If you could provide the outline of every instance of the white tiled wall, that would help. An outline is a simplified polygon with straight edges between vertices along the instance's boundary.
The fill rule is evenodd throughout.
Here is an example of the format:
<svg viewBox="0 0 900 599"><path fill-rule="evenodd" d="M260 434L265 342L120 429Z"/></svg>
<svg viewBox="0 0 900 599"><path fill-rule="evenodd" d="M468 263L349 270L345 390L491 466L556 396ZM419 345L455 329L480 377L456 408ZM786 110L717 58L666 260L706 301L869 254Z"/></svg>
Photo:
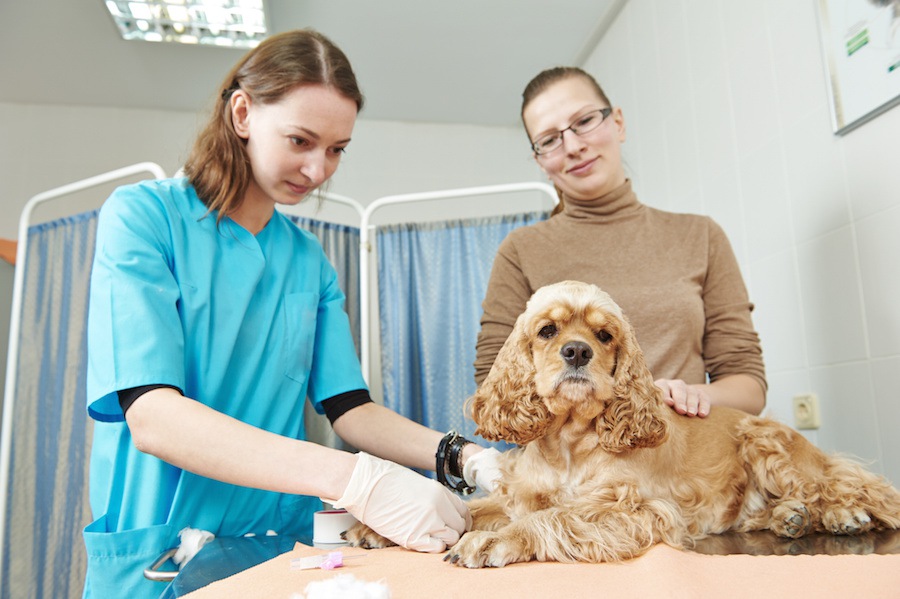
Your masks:
<svg viewBox="0 0 900 599"><path fill-rule="evenodd" d="M792 425L792 396L813 391L821 398L822 428L805 434L825 450L854 454L900 485L900 253L900 106L842 137L832 133L815 0L767 0L760 2L708 0L630 0L586 65L625 114L628 136L624 155L641 200L663 209L710 214L728 231L756 307L754 320L762 338L770 386L767 409L771 415Z"/></svg>

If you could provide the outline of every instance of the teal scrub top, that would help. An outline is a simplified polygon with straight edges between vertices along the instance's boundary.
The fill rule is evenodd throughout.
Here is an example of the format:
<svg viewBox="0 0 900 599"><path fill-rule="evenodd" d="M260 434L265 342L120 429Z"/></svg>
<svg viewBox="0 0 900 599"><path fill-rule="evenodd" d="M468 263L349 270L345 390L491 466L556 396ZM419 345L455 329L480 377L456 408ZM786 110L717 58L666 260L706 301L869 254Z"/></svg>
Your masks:
<svg viewBox="0 0 900 599"><path fill-rule="evenodd" d="M158 597L164 586L144 579L143 572L162 552L178 544L178 533L184 526L207 530L218 536L276 533L311 539L312 513L321 506L318 499L235 486L192 474L134 449L116 391L149 384L168 384L183 390L186 396L254 426L291 438L304 439L303 409L306 397L320 414L323 399L365 387L336 275L315 236L298 228L277 211L263 230L254 236L226 216L218 225L185 178L145 182L118 188L101 208L91 283L88 331L87 409L95 422L90 475L90 500L95 519L84 531L89 560L85 596Z"/></svg>

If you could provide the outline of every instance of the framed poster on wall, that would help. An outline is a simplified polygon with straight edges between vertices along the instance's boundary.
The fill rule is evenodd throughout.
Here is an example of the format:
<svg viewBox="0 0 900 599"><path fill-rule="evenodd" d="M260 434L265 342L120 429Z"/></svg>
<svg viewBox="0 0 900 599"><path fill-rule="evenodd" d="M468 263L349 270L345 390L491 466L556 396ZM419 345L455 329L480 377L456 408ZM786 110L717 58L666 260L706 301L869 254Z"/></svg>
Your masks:
<svg viewBox="0 0 900 599"><path fill-rule="evenodd" d="M900 103L900 0L818 0L819 25L826 67L834 133L842 135Z"/></svg>

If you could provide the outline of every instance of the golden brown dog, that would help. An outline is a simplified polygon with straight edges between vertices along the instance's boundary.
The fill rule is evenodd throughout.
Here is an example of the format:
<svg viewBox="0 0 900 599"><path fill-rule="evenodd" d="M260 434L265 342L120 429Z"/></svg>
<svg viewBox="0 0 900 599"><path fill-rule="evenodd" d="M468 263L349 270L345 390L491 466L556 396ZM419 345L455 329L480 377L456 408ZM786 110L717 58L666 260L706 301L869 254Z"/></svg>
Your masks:
<svg viewBox="0 0 900 599"><path fill-rule="evenodd" d="M450 551L451 562L468 567L500 566L519 561L614 561L638 556L658 541L680 548L716 532L770 530L783 537L796 538L815 531L846 535L900 526L900 495L888 482L847 459L826 455L793 429L774 421L718 406L704 419L681 417L665 404L645 364L629 322L611 298L596 286L568 281L539 289L530 300L485 382L468 403L480 435L490 440L504 439L522 446L503 455L503 476L493 494L470 502L474 527Z"/></svg>
<svg viewBox="0 0 900 599"><path fill-rule="evenodd" d="M541 288L532 297L483 384L467 404L480 435L489 440L504 440L520 445L501 456L502 478L491 495L469 501L474 525L446 555L451 562L465 567L497 567L520 561L602 562L635 558L659 541L680 548L718 532L770 530L783 537L796 538L817 531L845 535L900 528L900 494L883 478L870 473L848 459L826 455L794 430L778 422L715 406L704 419L680 416L664 403L648 369L629 322L611 298L596 286L569 281ZM371 547L392 544L361 525L346 534L350 543Z"/></svg>

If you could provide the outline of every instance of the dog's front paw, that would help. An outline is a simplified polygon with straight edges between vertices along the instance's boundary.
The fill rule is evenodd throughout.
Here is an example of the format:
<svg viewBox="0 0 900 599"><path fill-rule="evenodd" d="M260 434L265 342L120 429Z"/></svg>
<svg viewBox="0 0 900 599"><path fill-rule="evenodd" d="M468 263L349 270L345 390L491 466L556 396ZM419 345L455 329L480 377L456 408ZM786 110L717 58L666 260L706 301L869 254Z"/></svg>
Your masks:
<svg viewBox="0 0 900 599"><path fill-rule="evenodd" d="M783 537L794 538L798 538L810 532L812 524L811 518L808 510L800 501L787 501L775 507L772 513L772 517L771 530L776 534Z"/></svg>
<svg viewBox="0 0 900 599"><path fill-rule="evenodd" d="M352 546L370 549L379 549L395 545L395 543L380 535L363 523L358 522L349 529L341 534L341 537Z"/></svg>
<svg viewBox="0 0 900 599"><path fill-rule="evenodd" d="M860 534L872 529L874 525L868 513L861 509L856 509L844 507L835 507L825 512L822 518L823 527L830 532L837 535L853 535Z"/></svg>
<svg viewBox="0 0 900 599"><path fill-rule="evenodd" d="M471 568L494 567L502 567L508 564L529 560L530 556L524 554L522 543L501 533L490 531L472 531L465 534L449 551L444 559L455 565Z"/></svg>

